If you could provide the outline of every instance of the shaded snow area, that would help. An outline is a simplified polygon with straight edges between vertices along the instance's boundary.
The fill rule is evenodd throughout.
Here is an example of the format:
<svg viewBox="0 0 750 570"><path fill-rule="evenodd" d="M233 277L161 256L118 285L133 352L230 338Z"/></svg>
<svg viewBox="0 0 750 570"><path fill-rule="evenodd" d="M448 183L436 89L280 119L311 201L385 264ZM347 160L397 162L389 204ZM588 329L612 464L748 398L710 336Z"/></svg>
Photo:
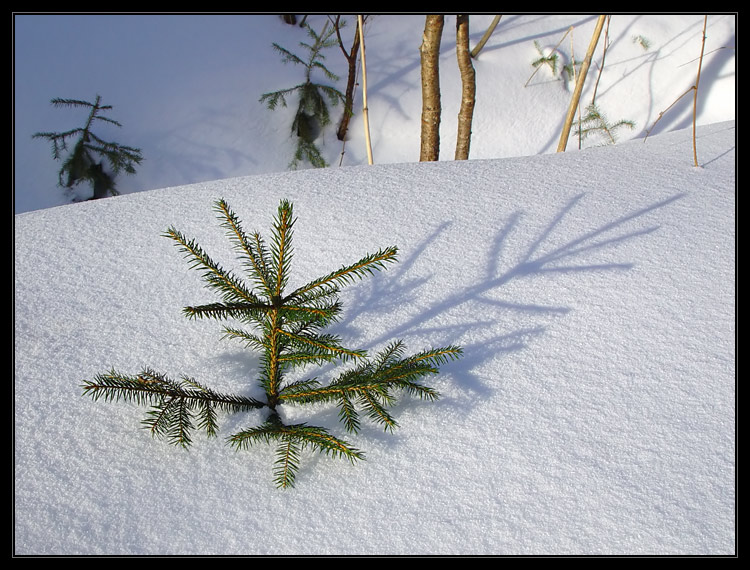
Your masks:
<svg viewBox="0 0 750 570"><path fill-rule="evenodd" d="M55 97L93 101L98 93L113 109L105 115L122 123L122 129L99 122L94 132L106 139L141 148L145 157L135 176L118 176L117 189L125 193L287 170L296 145L290 129L298 101L293 95L286 106L270 112L259 100L263 94L292 87L304 81L304 67L282 63L273 42L304 58L309 54L299 43L311 41L305 30L285 24L276 15L21 15L14 18L15 176L15 213L70 203L70 196L56 185L60 162L52 160L48 141L30 138L34 132L63 131L83 125L87 109L54 108L49 101ZM585 14L505 14L473 64L476 72L476 102L472 124L471 159L493 159L555 152L575 84L562 68L584 59L598 17ZM694 84L702 45L703 15L615 14L606 30L607 53L601 68L605 32L600 39L581 98L582 110L591 102L595 86L597 104L611 125L621 120L633 121L634 129L620 128L615 132L618 142L688 127L693 119L692 95L677 98ZM415 162L419 159L422 98L419 50L425 23L424 15L370 15L365 26L368 116L375 164ZM730 13L708 16L697 111L698 125L735 120L736 84L735 57L736 17ZM441 127L440 160L453 160L462 92L456 56L455 16L446 16L440 51ZM360 70L346 144L335 137L343 106L330 107L332 122L314 143L332 167L367 165ZM338 46L323 51L324 64L341 79L333 83L317 70L312 79L345 91L349 68ZM471 15L471 47L476 46L494 16ZM341 37L349 50L357 24L348 16ZM558 56L555 73L549 66L532 67L541 53ZM310 15L306 22L320 34L327 22L326 15ZM605 141L594 133L583 146L597 146ZM77 188L82 196L92 191L84 185ZM567 148L578 148L572 136Z"/></svg>
<svg viewBox="0 0 750 570"><path fill-rule="evenodd" d="M256 175L141 192L15 215L15 553L19 555L474 555L557 554L731 555L736 552L735 357L736 340L735 123L721 122L698 129L699 169L693 166L690 128L611 146L557 154L457 162L390 164ZM366 461L355 463L307 452L293 490L276 490L272 478L273 446L235 452L222 438L261 420L261 413L220 416L220 437L209 440L197 432L190 452L154 439L139 426L147 409L132 403L96 401L82 395L81 383L111 368L132 375L149 366L171 377L189 376L219 391L256 395L257 355L221 337L221 323L187 320L182 307L216 300L163 232L173 224L225 267L242 271L211 207L219 197L227 200L247 228L267 234L280 199L292 200L297 218L293 275L299 285L390 244L400 247L400 263L343 291L344 315L331 329L348 345L375 351L400 337L411 351L450 344L462 345L465 355L428 380L443 396L434 403L404 397L394 410L401 427L392 435L366 423L358 436L345 436L332 407L284 409L287 420L324 426L366 452ZM307 371L324 379L331 369Z"/></svg>

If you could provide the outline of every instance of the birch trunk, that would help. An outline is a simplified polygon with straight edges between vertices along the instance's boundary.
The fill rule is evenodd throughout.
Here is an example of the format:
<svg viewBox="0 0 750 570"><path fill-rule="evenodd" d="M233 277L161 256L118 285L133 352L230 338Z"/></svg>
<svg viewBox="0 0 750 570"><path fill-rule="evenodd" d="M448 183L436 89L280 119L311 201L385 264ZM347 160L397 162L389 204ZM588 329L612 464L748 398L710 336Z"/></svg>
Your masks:
<svg viewBox="0 0 750 570"><path fill-rule="evenodd" d="M475 72L471 59L469 48L469 15L462 14L457 16L456 32L457 56L462 85L462 96L458 119L457 141L455 155L455 160L468 160L471 138L471 132L476 91Z"/></svg>
<svg viewBox="0 0 750 570"><path fill-rule="evenodd" d="M437 161L439 157L439 148L440 142L439 129L441 117L441 107L439 77L439 57L441 37L444 24L444 15L427 15L420 52L422 93L421 138L420 161Z"/></svg>

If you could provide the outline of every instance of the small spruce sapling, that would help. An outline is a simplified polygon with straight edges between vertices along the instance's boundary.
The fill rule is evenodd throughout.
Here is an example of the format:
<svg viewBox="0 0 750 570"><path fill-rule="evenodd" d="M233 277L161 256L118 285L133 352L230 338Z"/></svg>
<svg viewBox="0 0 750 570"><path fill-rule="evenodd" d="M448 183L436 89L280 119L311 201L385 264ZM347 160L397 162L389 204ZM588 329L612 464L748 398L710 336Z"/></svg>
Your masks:
<svg viewBox="0 0 750 570"><path fill-rule="evenodd" d="M576 121L576 129L575 133L579 136L581 141L593 135L598 135L604 140L604 144L615 144L617 140L617 132L623 128L633 130L636 124L631 120L619 120L611 124L596 104L593 103L586 107L586 111L584 116L580 120Z"/></svg>
<svg viewBox="0 0 750 570"><path fill-rule="evenodd" d="M275 481L278 487L293 487L303 449L309 449L353 461L365 458L362 452L322 427L284 421L282 407L330 403L338 408L338 418L348 433L358 433L362 414L389 432L398 426L390 410L400 391L427 400L435 400L440 394L420 379L438 372L439 366L462 356L461 347L453 346L431 349L405 357L403 342L395 341L372 358L363 350L344 347L339 337L322 331L337 320L342 308L338 295L342 287L396 262L397 248L392 246L289 291L294 219L292 203L280 202L269 247L258 232L248 236L228 204L221 199L214 206L249 279L245 280L219 266L197 244L172 227L164 235L175 242L194 268L200 270L208 288L218 293L222 301L184 308L186 317L238 321L252 329L224 326L224 338L236 339L262 355L257 381L266 396L262 399L218 393L188 377L176 382L149 369L135 376L123 375L113 370L83 384L83 391L95 399L131 401L152 406L142 424L153 434L181 447L189 447L193 429L203 429L210 438L218 433L217 412L266 411L263 422L229 436L228 443L239 450L249 448L259 443L276 444ZM291 380L287 374L293 369L339 361L353 364L326 384L317 379Z"/></svg>
<svg viewBox="0 0 750 570"><path fill-rule="evenodd" d="M547 65L550 69L553 76L557 76L557 68L559 60L559 56L555 48L548 53L545 53L538 41L534 40L534 45L539 55L539 57L531 63L535 69L543 65Z"/></svg>
<svg viewBox="0 0 750 570"><path fill-rule="evenodd" d="M583 62L572 58L567 64L563 66L562 71L565 73L567 81L571 81L574 83L581 68Z"/></svg>
<svg viewBox="0 0 750 570"><path fill-rule="evenodd" d="M300 42L300 46L307 50L308 54L305 60L276 43L272 44L274 49L281 54L282 62L302 65L305 69L305 81L293 87L263 94L260 99L260 103L265 103L269 110L274 110L279 105L287 107L286 98L296 93L298 97L298 106L291 127L292 134L297 136L297 144L290 168L296 169L300 163L306 161L315 167L324 167L328 165L315 142L323 128L331 122L330 113L327 101L335 106L340 102L345 103L345 95L333 86L313 81L313 72L318 70L330 81L338 81L339 77L329 70L323 62L325 58L323 50L337 45L337 39L333 37L336 32L334 27L329 28L327 21L321 33L317 34L309 24L304 25L313 43Z"/></svg>
<svg viewBox="0 0 750 570"><path fill-rule="evenodd" d="M72 150L62 163L58 176L59 186L70 189L86 181L93 189L93 199L103 198L109 194L118 195L113 178L122 171L128 174L135 174L135 168L143 159L140 149L104 140L92 131L93 124L98 120L121 128L120 122L100 114L112 109L112 105L101 105L101 98L98 94L94 103L80 100L56 98L50 101L54 107L89 108L89 114L84 126L61 132L36 132L31 138L43 138L52 142L52 155L55 160L60 160L68 149L69 139L76 139ZM111 168L112 175L103 169L105 160Z"/></svg>
<svg viewBox="0 0 750 570"><path fill-rule="evenodd" d="M575 80L583 62L571 56L570 60L560 67L561 56L564 60L565 56L559 47L565 37L572 29L572 26L563 36L558 44L553 48L547 48L543 49L536 39L533 43L539 55L531 64L534 69L534 71L525 83L524 87L528 86L535 75L541 67L546 66L550 69L552 76L558 79L564 78L567 82Z"/></svg>
<svg viewBox="0 0 750 570"><path fill-rule="evenodd" d="M632 38L633 43L641 46L644 51L648 51L651 46L651 41L647 38L642 35L633 35Z"/></svg>
<svg viewBox="0 0 750 570"><path fill-rule="evenodd" d="M525 83L524 87L528 86L534 76L543 65L549 66L553 76L557 76L557 72L559 60L558 49L562 42L568 34L572 32L573 28L571 25L563 35L556 45L545 53L545 50L541 46L537 40L533 42L539 56L536 60L532 61L532 66L534 67L534 71Z"/></svg>

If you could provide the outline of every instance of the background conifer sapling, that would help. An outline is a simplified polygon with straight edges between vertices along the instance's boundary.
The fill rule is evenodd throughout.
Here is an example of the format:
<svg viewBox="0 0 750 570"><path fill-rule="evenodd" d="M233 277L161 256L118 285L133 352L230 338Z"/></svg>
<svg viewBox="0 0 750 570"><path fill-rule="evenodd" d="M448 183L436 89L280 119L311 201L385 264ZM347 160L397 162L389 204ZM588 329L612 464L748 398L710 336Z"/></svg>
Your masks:
<svg viewBox="0 0 750 570"><path fill-rule="evenodd" d="M283 407L328 404L338 407L338 418L348 433L358 433L363 415L389 432L398 426L390 410L400 392L434 401L439 394L421 379L438 371L439 366L462 355L458 346L430 349L406 357L403 343L396 340L372 358L363 350L345 347L338 336L323 332L339 318L342 308L338 295L342 287L396 262L397 248L388 247L298 287L290 290L294 219L292 203L280 202L269 245L258 232L247 235L229 205L221 199L214 206L247 275L247 281L216 264L197 243L171 227L164 235L175 242L193 267L201 272L207 287L219 295L219 302L184 308L185 315L192 319L203 318L235 321L244 326L224 326L224 337L237 340L261 355L257 380L266 398L260 399L218 393L188 377L175 381L149 369L135 376L123 375L113 370L83 384L84 393L96 399L131 401L152 406L142 424L155 436L164 437L172 444L189 447L194 428L202 429L210 438L218 432L217 412L265 411L264 421L229 436L228 443L240 450L262 443L276 445L275 480L279 487L293 487L303 449L308 449L355 461L364 458L363 453L323 427L285 421ZM351 364L327 384L316 378L294 380L288 375L292 370L334 362Z"/></svg>
<svg viewBox="0 0 750 570"><path fill-rule="evenodd" d="M260 99L272 111L279 105L287 107L287 97L296 94L298 98L298 104L291 128L293 135L297 135L297 144L290 168L296 168L304 160L316 167L325 167L327 164L315 142L323 128L331 122L328 102L335 106L340 102L345 103L345 95L333 86L313 81L313 72L317 70L332 82L338 81L339 77L329 70L324 63L325 57L323 50L337 45L336 30L326 22L321 33L317 34L309 24L303 25L313 43L300 42L300 46L307 51L307 58L302 58L276 43L272 44L274 49L281 54L283 63L291 63L305 67L305 81L293 87L263 94Z"/></svg>
<svg viewBox="0 0 750 570"><path fill-rule="evenodd" d="M533 43L539 56L538 58L532 61L532 67L534 67L534 71L525 83L524 87L528 86L530 82L539 69L545 65L549 67L554 77L556 77L558 68L559 59L558 48L567 35L572 32L573 28L572 25L563 35L556 45L550 49L543 49L539 42L535 40Z"/></svg>
<svg viewBox="0 0 750 570"><path fill-rule="evenodd" d="M555 52L556 48L545 54L545 53L538 41L534 40L534 45L540 56L532 62L532 67L537 68L543 65L547 65L550 69L553 76L557 76L559 57L558 53Z"/></svg>
<svg viewBox="0 0 750 570"><path fill-rule="evenodd" d="M604 144L615 144L617 140L617 132L623 128L632 130L636 127L634 121L622 119L614 122L610 122L600 109L597 104L593 103L586 107L585 114L581 119L576 122L576 129L575 133L579 136L581 141L592 135L597 134L604 140Z"/></svg>
<svg viewBox="0 0 750 570"><path fill-rule="evenodd" d="M584 116L580 116L580 110L575 132L579 140L579 148L585 139L593 134L597 134L604 139L604 144L615 144L617 140L617 131L623 128L627 128L631 130L635 129L635 121L623 119L611 123L601 110L596 98L599 84L605 65L606 56L611 44L609 30L611 16L607 16L605 21L603 49L595 84L593 90L591 102L586 108Z"/></svg>
<svg viewBox="0 0 750 570"><path fill-rule="evenodd" d="M91 130L97 120L121 128L121 123L101 114L112 109L112 105L101 105L101 98L98 94L94 103L82 100L55 98L50 101L55 107L84 108L90 109L84 126L61 132L36 132L31 138L43 138L52 142L52 155L55 160L61 160L69 147L70 141L75 140L71 151L63 161L58 176L58 185L70 189L84 182L89 183L93 190L92 200L118 194L115 187L114 177L121 172L135 174L135 165L139 164L143 159L140 149L104 140ZM104 170L105 162L109 167L111 173Z"/></svg>

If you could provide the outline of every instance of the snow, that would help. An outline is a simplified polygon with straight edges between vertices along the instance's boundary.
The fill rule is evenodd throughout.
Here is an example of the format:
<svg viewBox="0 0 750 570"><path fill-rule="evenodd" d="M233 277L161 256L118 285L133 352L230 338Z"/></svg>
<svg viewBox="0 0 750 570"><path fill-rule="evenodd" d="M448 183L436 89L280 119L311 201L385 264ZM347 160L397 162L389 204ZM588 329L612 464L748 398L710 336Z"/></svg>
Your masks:
<svg viewBox="0 0 750 570"><path fill-rule="evenodd" d="M51 128L40 107L53 96L87 96L40 89L45 79L20 65L23 43L39 40L38 16L16 17L15 395L15 555L732 555L736 553L735 359L736 305L734 58L725 50L712 53L697 140L700 168L692 165L691 105L672 109L645 143L642 128L684 90L666 70L693 59L703 19L695 16L629 16L620 42L628 47L631 32L650 36L656 56L611 51L601 80L613 75L601 101L613 117L634 118L640 129L618 144L551 154L569 93L558 81L520 90L532 70L533 38L555 44L571 23L583 22L575 37L586 48L592 17L535 15L505 17L477 65L480 78L507 58L508 92L495 91L497 113L478 112L471 161L451 161L452 110L444 111L443 161L418 164L418 49L420 17L377 17L368 34L368 96L376 165L365 166L360 121L354 119L344 167L284 172L290 149L282 113L251 108L258 78L237 70L252 64L268 76L256 93L284 86L294 70L271 85L277 67L269 42L298 36L274 18L182 17L166 37L167 18L127 16L107 20L143 28L131 58L154 56L137 86L101 70L102 96L112 100L125 145L144 133L146 161L121 197L64 205L47 149L25 141L29 132ZM173 224L226 267L238 266L211 204L225 198L248 228L267 232L280 199L291 199L297 216L294 272L299 284L391 244L400 247L400 263L343 291L344 318L332 328L349 345L375 351L398 337L413 351L449 344L463 345L464 358L444 366L433 383L443 397L433 404L406 398L395 409L401 428L391 435L372 425L348 439L368 457L358 465L316 454L305 455L295 489L280 491L272 483L272 447L234 452L222 438L259 420L250 413L222 417L220 438L198 436L188 452L153 439L139 427L145 408L83 398L80 383L112 368L131 374L149 366L172 377L190 376L218 390L253 395L257 356L221 337L220 324L184 319L182 306L215 300L163 231ZM322 425L343 436L334 408L286 409L287 418ZM713 47L733 44L734 17L711 17ZM222 67L194 41L195 27L207 19L217 28L198 30L223 39L214 46ZM158 90L174 91L169 111L147 103ZM532 117L522 106L549 98L549 115ZM650 92L648 103L628 108L628 89ZM444 38L443 68L453 63L450 18ZM68 40L50 59L76 56L76 42ZM257 128L269 136L262 146L239 132ZM167 88L156 79L164 65L176 71ZM245 104L242 120L227 114L225 104ZM490 17L472 19L475 43ZM234 59L235 41L258 49ZM58 15L44 31L56 42L56 18L85 18ZM340 153L334 137L325 141L332 160ZM638 73L648 73L650 87L636 87ZM36 99L18 101L26 88ZM689 87L691 73L678 72Z"/></svg>

